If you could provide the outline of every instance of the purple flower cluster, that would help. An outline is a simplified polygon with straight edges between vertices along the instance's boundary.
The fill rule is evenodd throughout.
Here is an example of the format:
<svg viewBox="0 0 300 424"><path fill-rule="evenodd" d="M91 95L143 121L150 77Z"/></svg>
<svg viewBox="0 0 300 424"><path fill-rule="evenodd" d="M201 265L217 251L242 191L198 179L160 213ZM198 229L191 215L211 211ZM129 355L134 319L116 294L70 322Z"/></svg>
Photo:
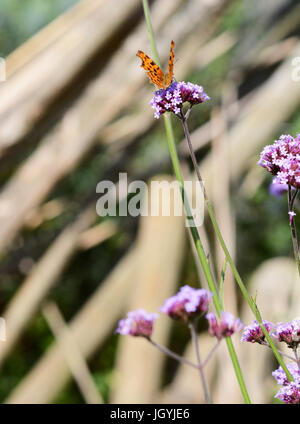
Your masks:
<svg viewBox="0 0 300 424"><path fill-rule="evenodd" d="M288 346L289 348L293 349L297 348L300 342L300 319L296 319L292 321L287 323L277 323L274 333L272 334L274 338L275 338L280 342L285 342Z"/></svg>
<svg viewBox="0 0 300 424"><path fill-rule="evenodd" d="M180 319L187 321L203 313L207 312L209 302L212 296L212 293L204 289L195 289L187 285L180 288L180 291L175 295L167 299L161 309L162 312L175 319ZM120 320L117 327L116 332L123 335L140 336L149 338L152 334L154 321L158 318L158 314L154 313L148 313L142 309L129 312L126 319Z"/></svg>
<svg viewBox="0 0 300 424"><path fill-rule="evenodd" d="M270 335L280 342L285 342L288 346L288 347L293 349L297 348L300 343L300 319L296 319L286 323L278 323L275 325L266 321L263 321L265 327ZM254 321L253 323L245 327L241 340L253 343L266 344L264 335L257 321ZM274 328L274 330L271 335L271 329Z"/></svg>
<svg viewBox="0 0 300 424"><path fill-rule="evenodd" d="M152 334L154 321L158 318L158 314L154 313L147 313L144 309L139 309L139 310L128 312L127 318L119 321L118 326L116 332L124 335L139 336L146 337L150 337Z"/></svg>
<svg viewBox="0 0 300 424"><path fill-rule="evenodd" d="M290 382L289 384L284 386L279 390L275 396L277 398L278 398L287 404L300 404L300 383Z"/></svg>
<svg viewBox="0 0 300 424"><path fill-rule="evenodd" d="M256 320L253 323L245 327L242 336L241 341L244 341L253 343L266 344L265 337L264 333L263 333L259 324ZM263 319L263 323L268 333L270 333L273 324L270 323L264 320Z"/></svg>
<svg viewBox="0 0 300 424"><path fill-rule="evenodd" d="M296 188L296 189L300 188L300 134L297 134L295 138L289 135L283 135L271 145L266 146L261 153L259 162L257 162L274 176L273 182L285 185L287 184Z"/></svg>
<svg viewBox="0 0 300 424"><path fill-rule="evenodd" d="M202 103L210 99L208 95L204 92L203 87L189 82L174 82L167 88L156 91L153 98L150 102L151 107L155 110L154 117L157 119L166 112L172 112L179 115L184 103L189 102L191 106Z"/></svg>
<svg viewBox="0 0 300 424"><path fill-rule="evenodd" d="M212 293L204 289L195 289L187 285L184 285L177 294L167 299L161 309L163 313L168 315L172 318L187 321L207 311L209 302L212 296Z"/></svg>
<svg viewBox="0 0 300 424"><path fill-rule="evenodd" d="M239 319L234 317L231 313L227 312L222 312L219 321L215 314L211 313L206 314L206 317L209 323L209 335L214 336L220 341L223 337L230 337L234 333L240 331L244 327L242 323Z"/></svg>
<svg viewBox="0 0 300 424"><path fill-rule="evenodd" d="M278 384L282 386L275 396L287 404L300 404L300 371L298 366L295 362L287 365L289 371L294 379L294 382L290 382L281 366L276 370L272 374L276 380Z"/></svg>
<svg viewBox="0 0 300 424"><path fill-rule="evenodd" d="M299 362L287 364L287 367L294 380L293 382L288 381L286 374L281 366L272 373L278 384L282 386L275 396L277 398L288 404L300 404L300 375ZM296 319L287 323L278 323L275 325L266 321L263 321L265 327L270 335L280 342L286 343L288 347L293 349L295 352L300 343L300 319ZM241 340L253 343L268 345L265 339L265 337L257 321L255 321L245 328ZM295 357L298 361L296 353L295 353ZM272 328L275 330L271 333Z"/></svg>
<svg viewBox="0 0 300 424"><path fill-rule="evenodd" d="M280 365L279 368L271 373L276 380L278 385L282 385L284 386L289 384L290 383L282 367ZM286 366L297 384L300 384L300 371L297 364L295 363L291 363Z"/></svg>

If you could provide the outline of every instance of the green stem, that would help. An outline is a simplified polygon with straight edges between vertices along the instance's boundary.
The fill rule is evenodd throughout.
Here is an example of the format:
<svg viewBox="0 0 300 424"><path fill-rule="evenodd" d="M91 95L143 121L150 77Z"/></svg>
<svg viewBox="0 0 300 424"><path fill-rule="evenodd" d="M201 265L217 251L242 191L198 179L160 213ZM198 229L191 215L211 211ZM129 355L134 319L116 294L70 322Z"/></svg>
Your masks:
<svg viewBox="0 0 300 424"><path fill-rule="evenodd" d="M190 227L192 236L209 288L214 295L213 300L218 317L221 313L221 304L219 300L219 297L207 259L200 239L199 234L192 217L191 210L184 191L184 185L178 156L176 148L174 136L169 115L164 114L164 120L170 154L174 170L174 172L179 184L184 205L187 217L191 220L192 226ZM245 403L250 404L251 402L243 377L239 363L231 338L226 338L226 342L236 375ZM147 0L143 0L143 6L150 40L153 52L153 57L157 64L159 64L159 60L154 38L151 22L148 2Z"/></svg>
<svg viewBox="0 0 300 424"><path fill-rule="evenodd" d="M144 14L148 31L150 41L151 45L151 48L154 60L158 66L161 66L160 63L159 57L156 45L155 40L153 29L151 21L149 9L148 0L143 0L143 6Z"/></svg>

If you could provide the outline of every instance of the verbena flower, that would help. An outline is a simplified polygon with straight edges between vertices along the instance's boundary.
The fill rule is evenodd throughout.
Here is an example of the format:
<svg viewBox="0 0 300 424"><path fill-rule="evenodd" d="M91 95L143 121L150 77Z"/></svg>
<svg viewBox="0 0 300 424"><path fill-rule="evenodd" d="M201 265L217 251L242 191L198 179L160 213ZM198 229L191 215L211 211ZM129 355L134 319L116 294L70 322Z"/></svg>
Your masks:
<svg viewBox="0 0 300 424"><path fill-rule="evenodd" d="M155 92L153 98L150 102L151 107L155 110L154 118L158 119L164 112L172 112L179 115L184 103L188 102L192 105L200 104L210 99L208 95L204 92L203 87L192 83L182 81L184 82L173 82L169 87L165 89L161 89Z"/></svg>
<svg viewBox="0 0 300 424"><path fill-rule="evenodd" d="M275 183L291 185L297 189L300 188L300 134L297 134L295 138L289 135L283 135L271 145L266 146L261 153L258 163L273 175L275 176L274 181Z"/></svg>
<svg viewBox="0 0 300 424"><path fill-rule="evenodd" d="M286 385L290 384L290 382L287 377L286 374L281 366L278 366L280 367L276 370L272 372L273 377L274 377L279 385ZM300 384L300 371L297 364L295 363L289 363L291 364L287 364L287 368L297 384Z"/></svg>
<svg viewBox="0 0 300 424"><path fill-rule="evenodd" d="M276 324L274 333L272 334L274 338L275 338L280 342L285 342L288 346L288 347L292 349L297 348L300 342L300 319L296 319L292 321L287 323L278 323Z"/></svg>
<svg viewBox="0 0 300 424"><path fill-rule="evenodd" d="M300 404L300 384L295 382L290 382L289 384L282 387L275 396L275 398L278 398L287 404Z"/></svg>
<svg viewBox="0 0 300 424"><path fill-rule="evenodd" d="M221 312L221 317L219 320L214 313L209 313L205 315L209 323L209 334L212 336L216 336L217 339L220 340L224 337L229 337L234 333L240 331L244 327L242 323L239 319L234 317L231 313L227 312Z"/></svg>
<svg viewBox="0 0 300 424"><path fill-rule="evenodd" d="M142 309L138 309L140 310L132 311L127 313L127 318L119 321L118 326L116 332L124 335L139 336L146 337L150 337L152 334L154 321L158 318L158 314L154 313L148 313Z"/></svg>
<svg viewBox="0 0 300 424"><path fill-rule="evenodd" d="M212 293L204 289L195 289L187 285L184 285L177 294L167 299L161 308L161 311L166 314L175 319L181 319L186 321L204 313L207 312L209 302L212 296Z"/></svg>
<svg viewBox="0 0 300 424"><path fill-rule="evenodd" d="M241 341L244 341L254 343L265 344L265 336L260 327L259 323L255 320L253 323L245 327L242 336ZM268 333L270 334L271 329L273 325L273 324L263 320L263 323Z"/></svg>

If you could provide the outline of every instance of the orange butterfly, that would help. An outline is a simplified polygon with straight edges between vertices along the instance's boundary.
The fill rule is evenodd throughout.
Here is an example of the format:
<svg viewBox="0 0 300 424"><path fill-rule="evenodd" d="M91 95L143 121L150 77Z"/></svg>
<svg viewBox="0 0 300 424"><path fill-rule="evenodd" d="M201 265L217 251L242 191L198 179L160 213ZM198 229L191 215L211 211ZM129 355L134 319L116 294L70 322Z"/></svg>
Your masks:
<svg viewBox="0 0 300 424"><path fill-rule="evenodd" d="M149 78L151 82L161 89L165 89L171 85L173 78L174 54L173 50L175 45L175 41L171 41L170 53L169 60L169 73L164 73L161 69L150 57L140 50L137 52L137 56L141 58L142 62L141 67L146 71Z"/></svg>

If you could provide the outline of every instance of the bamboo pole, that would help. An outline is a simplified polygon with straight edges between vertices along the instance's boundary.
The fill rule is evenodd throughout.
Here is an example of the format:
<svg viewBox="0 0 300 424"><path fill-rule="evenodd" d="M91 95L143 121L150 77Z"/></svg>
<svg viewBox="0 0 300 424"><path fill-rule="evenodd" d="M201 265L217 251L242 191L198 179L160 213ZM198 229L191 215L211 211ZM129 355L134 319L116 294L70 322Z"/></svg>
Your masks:
<svg viewBox="0 0 300 424"><path fill-rule="evenodd" d="M178 279L185 250L185 232L183 216L174 216L174 210L182 210L181 200L178 187L177 194L171 193L170 199L160 193L161 189L157 187L151 187L151 182L172 183L173 179L164 176L154 178L148 185L152 190L148 194L148 210L156 206L160 216L149 216L141 217L141 223L137 243L137 248L139 252L139 257L136 268L135 285L128 306L128 310L134 310L142 308L148 311L156 312L167 298L174 294L177 290ZM152 403L161 383L161 377L165 360L165 356L146 341L128 337L121 338L116 361L115 382L112 392L110 403ZM163 345L167 345L172 322L167 316L161 316L155 325L153 339ZM162 216L162 204L165 200L166 210L170 207L170 215Z"/></svg>
<svg viewBox="0 0 300 424"><path fill-rule="evenodd" d="M70 370L87 404L99 404L104 402L96 386L87 364L77 344L74 340L64 320L62 315L57 306L54 302L48 302L43 308L42 313L53 333Z"/></svg>
<svg viewBox="0 0 300 424"><path fill-rule="evenodd" d="M124 31L124 25L140 7L139 0L124 0L119 4L117 13L108 0L90 0L82 3L73 13L69 12L65 16L59 17L57 22L51 25L41 32L10 58L8 58L8 78L5 84L0 84L0 95L1 99L0 112L0 155L9 147L13 145L32 129L46 112L48 107L61 92L65 86L70 83L90 59L109 44L113 44L109 41ZM32 60L25 59L25 64L23 57L29 55Z"/></svg>
<svg viewBox="0 0 300 424"><path fill-rule="evenodd" d="M6 321L7 331L9 335L6 342L0 350L0 366L13 348L21 333L39 307L49 290L54 285L72 257L79 248L82 241L81 237L81 233L89 227L96 218L94 206L90 206L79 216L77 220L66 228L51 245L39 261L33 268L31 272L5 309L3 316Z"/></svg>
<svg viewBox="0 0 300 424"><path fill-rule="evenodd" d="M90 357L105 338L110 333L117 320L123 312L131 295L138 293L140 281L145 280L144 293L140 296L149 301L157 295L163 296L170 292L171 288L177 280L177 272L180 265L180 258L183 252L183 238L184 230L181 217L169 217L159 216L155 219L150 217L143 218L136 248L125 257L73 320L69 327L73 337L85 358ZM45 354L34 368L14 391L7 401L9 403L47 403L54 399L69 378L69 371L58 347L55 343ZM162 332L164 340L167 332L166 327ZM161 357L159 353L157 361L161 363ZM158 300L159 304L162 300L159 296ZM153 251L153 244L157 247ZM151 356L153 351L151 346Z"/></svg>
<svg viewBox="0 0 300 424"><path fill-rule="evenodd" d="M112 332L117 320L124 310L133 282L133 278L136 266L137 256L136 250L133 247L122 259L78 313L69 325L69 330L74 340L78 345L83 356L87 358L92 355L105 339ZM5 403L47 403L52 402L70 378L70 372L59 347L56 343L53 343L33 368L9 396Z"/></svg>

